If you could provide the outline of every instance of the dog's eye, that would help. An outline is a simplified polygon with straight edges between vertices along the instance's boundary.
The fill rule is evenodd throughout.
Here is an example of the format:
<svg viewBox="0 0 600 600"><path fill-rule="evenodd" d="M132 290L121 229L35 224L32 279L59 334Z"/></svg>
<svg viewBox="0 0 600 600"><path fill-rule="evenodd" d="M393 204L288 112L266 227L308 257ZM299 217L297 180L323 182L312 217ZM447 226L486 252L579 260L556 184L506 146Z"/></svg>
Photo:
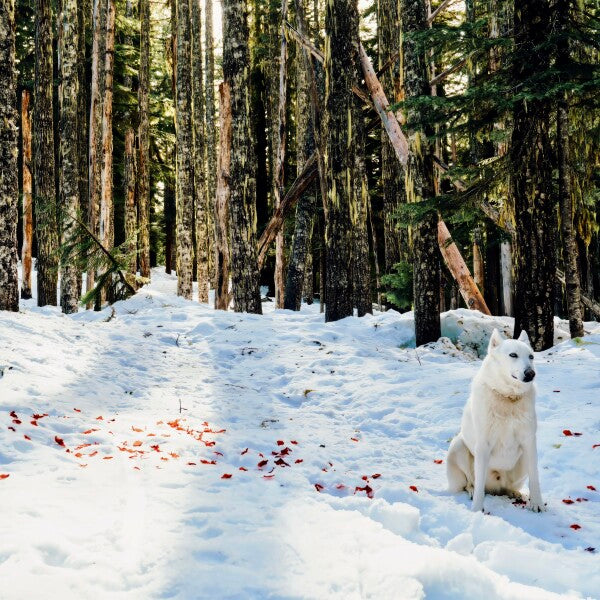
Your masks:
<svg viewBox="0 0 600 600"><path fill-rule="evenodd" d="M529 359L533 360L534 358L534 356L533 355L529 355Z"/></svg>
<svg viewBox="0 0 600 600"><path fill-rule="evenodd" d="M513 352L514 353L510 353L509 356L513 358L517 358L518 356L517 354Z"/></svg>

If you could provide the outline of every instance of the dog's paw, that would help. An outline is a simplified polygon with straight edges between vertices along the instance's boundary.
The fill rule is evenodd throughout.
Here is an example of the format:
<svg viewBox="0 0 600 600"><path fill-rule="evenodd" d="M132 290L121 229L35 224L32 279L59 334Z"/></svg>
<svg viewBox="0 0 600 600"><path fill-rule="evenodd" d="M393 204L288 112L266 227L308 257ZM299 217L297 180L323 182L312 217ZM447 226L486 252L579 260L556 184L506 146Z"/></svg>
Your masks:
<svg viewBox="0 0 600 600"><path fill-rule="evenodd" d="M472 511L475 512L482 512L484 511L483 502L473 502L471 508Z"/></svg>
<svg viewBox="0 0 600 600"><path fill-rule="evenodd" d="M528 508L534 512L544 512L548 509L547 508L543 501L541 499L537 501L535 500L530 500L528 504Z"/></svg>

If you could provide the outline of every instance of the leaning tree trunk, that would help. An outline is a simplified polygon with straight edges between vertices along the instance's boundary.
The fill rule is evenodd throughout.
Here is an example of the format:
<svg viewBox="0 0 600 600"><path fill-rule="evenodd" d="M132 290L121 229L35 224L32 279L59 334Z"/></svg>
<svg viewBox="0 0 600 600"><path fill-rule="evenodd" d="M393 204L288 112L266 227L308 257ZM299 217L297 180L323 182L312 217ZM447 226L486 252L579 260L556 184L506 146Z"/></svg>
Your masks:
<svg viewBox="0 0 600 600"><path fill-rule="evenodd" d="M78 115L80 107L79 102L78 41L78 21L77 0L62 0L61 5L58 59L60 76L59 97L60 116L59 125L59 180L61 235L63 245L73 246L76 242L76 221L78 217L80 176ZM60 300L62 311L68 314L77 312L80 288L80 273L71 256L67 253L61 267Z"/></svg>
<svg viewBox="0 0 600 600"><path fill-rule="evenodd" d="M93 21L93 32L91 78L91 90L89 128L89 173L88 196L88 226L94 235L99 236L99 216L101 193L102 137L101 133L104 91L104 75L103 60L105 53L106 2L102 0L94 0ZM86 287L88 292L95 286L95 272L92 266L88 264Z"/></svg>
<svg viewBox="0 0 600 600"><path fill-rule="evenodd" d="M177 276L177 294L187 299L192 299L193 287L193 238L192 234L194 201L192 113L191 92L191 25L189 0L177 0L176 5L177 30L176 51L176 126L177 148L176 193L177 214L176 218Z"/></svg>
<svg viewBox="0 0 600 600"><path fill-rule="evenodd" d="M556 223L555 202L552 186L552 171L553 161L550 136L550 102L544 99L529 98L516 102L513 109L513 129L509 154L509 164L511 176L511 191L515 208L516 236L515 259L515 338L523 329L527 332L533 348L537 351L549 348L553 343L554 327L553 314L554 287L556 267L555 240ZM544 45L551 33L550 0L515 0L514 13L514 38L518 53L513 63L513 85L520 87L532 85L532 78L550 67L550 59Z"/></svg>
<svg viewBox="0 0 600 600"><path fill-rule="evenodd" d="M217 158L218 138L216 125L215 92L215 74L212 0L205 0L205 109L206 113L205 118L206 129L205 133L206 159L206 182L208 221L209 232L214 229L213 217L215 213L215 202L217 183ZM215 280L214 249L209 243L209 262L211 279Z"/></svg>
<svg viewBox="0 0 600 600"><path fill-rule="evenodd" d="M191 56L192 91L192 104L194 180L195 229L196 249L195 256L198 287L198 301L204 303L208 303L209 287L209 229L206 188L205 145L205 130L204 121L205 115L202 58L201 13L200 0L190 0L191 4L192 49Z"/></svg>
<svg viewBox="0 0 600 600"><path fill-rule="evenodd" d="M557 154L558 161L560 222L563 241L563 251L565 274L567 307L571 338L584 336L583 315L581 300L581 288L578 265L578 249L573 224L573 200L571 182L571 169L569 123L569 106L567 96L563 95L558 101L557 112ZM569 69L569 47L568 40L560 41L557 50L557 65L566 77ZM569 0L559 0L556 5L558 25L564 27L568 23L569 15Z"/></svg>
<svg viewBox="0 0 600 600"><path fill-rule="evenodd" d="M399 227L395 217L401 203L405 201L404 176L402 167L396 159L395 151L384 128L382 128L381 136L382 140L381 161L381 191L383 199L384 263L386 273L391 272L394 265L402 260L402 254L406 255L407 249L402 242L403 233ZM388 98L394 103L402 100L401 75L400 57L397 53L401 43L400 28L399 4L398 0L379 0L378 8L379 58L379 67L388 66L381 78L381 83ZM395 54L397 58L392 60Z"/></svg>
<svg viewBox="0 0 600 600"><path fill-rule="evenodd" d="M16 96L15 43L15 0L4 0L0 5L0 124L0 197L0 310L19 311L19 295L17 261L18 185L18 172L17 162L18 148Z"/></svg>
<svg viewBox="0 0 600 600"><path fill-rule="evenodd" d="M58 249L58 232L56 214L53 93L53 45L51 0L36 0L35 8L36 18L35 62L33 142L34 165L35 212L36 218L38 306L57 305Z"/></svg>
<svg viewBox="0 0 600 600"><path fill-rule="evenodd" d="M22 210L23 220L22 271L21 298L29 300L32 296L31 277L32 265L33 230L33 208L32 185L32 152L31 119L30 103L31 95L29 91L23 90L22 94L21 111L22 155L22 172L23 206Z"/></svg>
<svg viewBox="0 0 600 600"><path fill-rule="evenodd" d="M138 134L139 151L138 168L138 216L139 238L138 242L140 275L148 279L151 275L150 252L150 186L149 163L149 98L150 76L150 35L151 31L150 12L150 0L140 0L139 4L140 22L140 59L138 101L138 115L139 119Z"/></svg>
<svg viewBox="0 0 600 600"><path fill-rule="evenodd" d="M416 344L420 345L437 340L441 336L439 310L440 270L437 235L437 214L430 209L414 227L412 232L413 254L414 307ZM403 0L401 13L402 17L402 33L403 37L402 56L405 95L407 100L430 94L430 88L427 75L427 59L415 36L428 29L424 2L420 0ZM407 200L415 203L432 199L435 192L435 180L432 150L428 141L428 131L417 125L420 115L413 109L407 111L407 127L410 149L406 171L405 185Z"/></svg>
<svg viewBox="0 0 600 600"><path fill-rule="evenodd" d="M225 83L229 85L231 96L232 130L230 177L230 200L229 205L231 233L231 267L234 307L235 311L262 314L259 284L259 275L256 251L256 183L254 171L254 157L249 110L249 60L247 10L247 0L223 0L223 74Z"/></svg>
<svg viewBox="0 0 600 600"><path fill-rule="evenodd" d="M325 318L327 322L338 320L353 314L352 272L351 263L353 237L351 215L356 213L356 200L353 180L355 175L354 102L353 88L357 83L357 68L359 57L358 13L356 0L341 0L327 3L325 19L326 30L325 55L326 94L325 99L324 128L326 139L327 212L325 237L326 241L326 303Z"/></svg>
<svg viewBox="0 0 600 600"><path fill-rule="evenodd" d="M314 182L304 193L298 202L295 218L295 226L286 279L284 308L291 310L299 311L301 307L303 289L307 276L314 217L316 210L316 190ZM315 146L310 106L310 84L309 75L306 68L307 62L303 54L303 50L299 50L296 54L297 91L296 130L296 138L297 146L296 151L297 173L300 175L308 158L314 153ZM299 0L305 4L307 0Z"/></svg>

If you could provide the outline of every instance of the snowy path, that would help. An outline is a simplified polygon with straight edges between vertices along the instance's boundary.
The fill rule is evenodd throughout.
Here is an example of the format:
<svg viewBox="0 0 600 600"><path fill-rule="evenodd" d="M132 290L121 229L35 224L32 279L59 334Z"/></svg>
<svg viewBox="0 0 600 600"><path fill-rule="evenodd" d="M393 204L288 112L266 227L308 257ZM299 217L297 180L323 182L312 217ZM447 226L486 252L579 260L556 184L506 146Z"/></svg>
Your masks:
<svg viewBox="0 0 600 600"><path fill-rule="evenodd" d="M480 363L469 354L443 342L417 352L411 348L411 316L389 313L324 325L316 307L303 307L302 314L271 310L262 317L219 312L176 298L174 280L155 270L153 284L132 299L100 313L82 312L72 318L25 303L21 314L0 313L0 472L8 476L0 480L0 597L4 599L297 598L600 598L600 491L600 457L600 407L600 332L578 344L568 341L537 357L539 376L538 418L541 482L548 513L535 515L503 498L487 498L488 515L470 513L466 494L451 497L445 490L445 455L449 440L457 431L470 380ZM446 331L481 343L496 321L459 311L447 316Z"/></svg>

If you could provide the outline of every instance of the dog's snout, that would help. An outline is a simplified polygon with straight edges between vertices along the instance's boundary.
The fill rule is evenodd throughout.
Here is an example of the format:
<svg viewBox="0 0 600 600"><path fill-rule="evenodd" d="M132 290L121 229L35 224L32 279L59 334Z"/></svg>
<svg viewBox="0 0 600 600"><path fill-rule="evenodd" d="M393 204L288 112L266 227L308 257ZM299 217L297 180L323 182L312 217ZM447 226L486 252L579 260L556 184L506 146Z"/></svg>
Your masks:
<svg viewBox="0 0 600 600"><path fill-rule="evenodd" d="M529 368L525 370L524 375L524 382L531 382L534 378L536 374L534 370L530 368Z"/></svg>

